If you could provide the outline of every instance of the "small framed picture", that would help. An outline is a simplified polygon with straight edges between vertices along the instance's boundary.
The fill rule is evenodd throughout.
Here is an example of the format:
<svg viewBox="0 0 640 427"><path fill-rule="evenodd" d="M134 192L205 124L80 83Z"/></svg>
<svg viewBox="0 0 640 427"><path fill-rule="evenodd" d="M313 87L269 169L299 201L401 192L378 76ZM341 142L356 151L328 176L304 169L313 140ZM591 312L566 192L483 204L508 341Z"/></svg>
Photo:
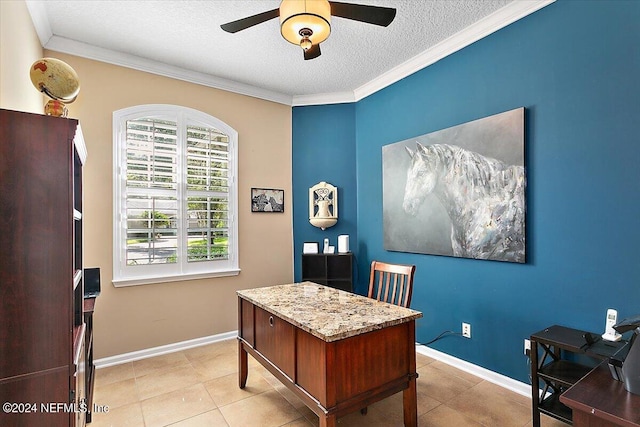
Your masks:
<svg viewBox="0 0 640 427"><path fill-rule="evenodd" d="M267 212L280 213L284 212L284 190L280 189L251 188L251 212Z"/></svg>
<svg viewBox="0 0 640 427"><path fill-rule="evenodd" d="M316 242L304 242L303 247L303 254L318 254L319 250L318 243Z"/></svg>

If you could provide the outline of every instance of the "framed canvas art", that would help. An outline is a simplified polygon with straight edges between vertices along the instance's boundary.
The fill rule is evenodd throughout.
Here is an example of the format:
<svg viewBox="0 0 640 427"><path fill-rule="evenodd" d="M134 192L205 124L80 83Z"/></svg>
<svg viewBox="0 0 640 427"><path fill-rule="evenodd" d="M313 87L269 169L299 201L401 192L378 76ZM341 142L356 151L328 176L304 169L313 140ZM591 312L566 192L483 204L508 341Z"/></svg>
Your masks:
<svg viewBox="0 0 640 427"><path fill-rule="evenodd" d="M384 245L385 250L525 263L525 191L526 183L524 159L524 107L512 110L399 142L382 147L383 181L383 223Z"/></svg>
<svg viewBox="0 0 640 427"><path fill-rule="evenodd" d="M251 188L251 212L271 212L280 213L284 212L284 190L280 189Z"/></svg>

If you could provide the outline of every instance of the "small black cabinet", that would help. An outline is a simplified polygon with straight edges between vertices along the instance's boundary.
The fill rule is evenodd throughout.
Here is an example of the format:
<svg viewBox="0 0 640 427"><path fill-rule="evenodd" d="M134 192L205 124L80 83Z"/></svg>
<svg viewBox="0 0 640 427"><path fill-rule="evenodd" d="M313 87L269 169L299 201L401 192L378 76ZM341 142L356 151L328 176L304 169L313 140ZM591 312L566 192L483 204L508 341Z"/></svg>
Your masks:
<svg viewBox="0 0 640 427"><path fill-rule="evenodd" d="M311 281L323 285L350 292L353 292L353 256L351 252L344 254L302 254L302 281Z"/></svg>

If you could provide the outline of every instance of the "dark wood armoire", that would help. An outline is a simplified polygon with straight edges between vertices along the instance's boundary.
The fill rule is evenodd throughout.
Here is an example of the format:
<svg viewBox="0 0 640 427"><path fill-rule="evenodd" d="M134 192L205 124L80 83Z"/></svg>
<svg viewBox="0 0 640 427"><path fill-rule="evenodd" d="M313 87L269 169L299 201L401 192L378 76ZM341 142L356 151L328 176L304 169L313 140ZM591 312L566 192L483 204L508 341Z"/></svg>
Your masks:
<svg viewBox="0 0 640 427"><path fill-rule="evenodd" d="M0 400L4 405L0 415L0 426L84 426L86 409L85 390L85 327L83 312L82 167L87 154L78 120L5 110L0 110Z"/></svg>

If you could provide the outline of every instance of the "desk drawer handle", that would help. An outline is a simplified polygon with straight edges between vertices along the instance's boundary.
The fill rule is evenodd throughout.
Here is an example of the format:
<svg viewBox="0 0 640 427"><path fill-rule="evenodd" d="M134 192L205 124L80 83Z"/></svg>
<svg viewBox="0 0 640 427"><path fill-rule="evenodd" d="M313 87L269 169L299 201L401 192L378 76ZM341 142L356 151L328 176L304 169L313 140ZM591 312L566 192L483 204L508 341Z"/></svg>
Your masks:
<svg viewBox="0 0 640 427"><path fill-rule="evenodd" d="M273 316L270 316L269 319L269 324L272 328L274 325L274 321Z"/></svg>

